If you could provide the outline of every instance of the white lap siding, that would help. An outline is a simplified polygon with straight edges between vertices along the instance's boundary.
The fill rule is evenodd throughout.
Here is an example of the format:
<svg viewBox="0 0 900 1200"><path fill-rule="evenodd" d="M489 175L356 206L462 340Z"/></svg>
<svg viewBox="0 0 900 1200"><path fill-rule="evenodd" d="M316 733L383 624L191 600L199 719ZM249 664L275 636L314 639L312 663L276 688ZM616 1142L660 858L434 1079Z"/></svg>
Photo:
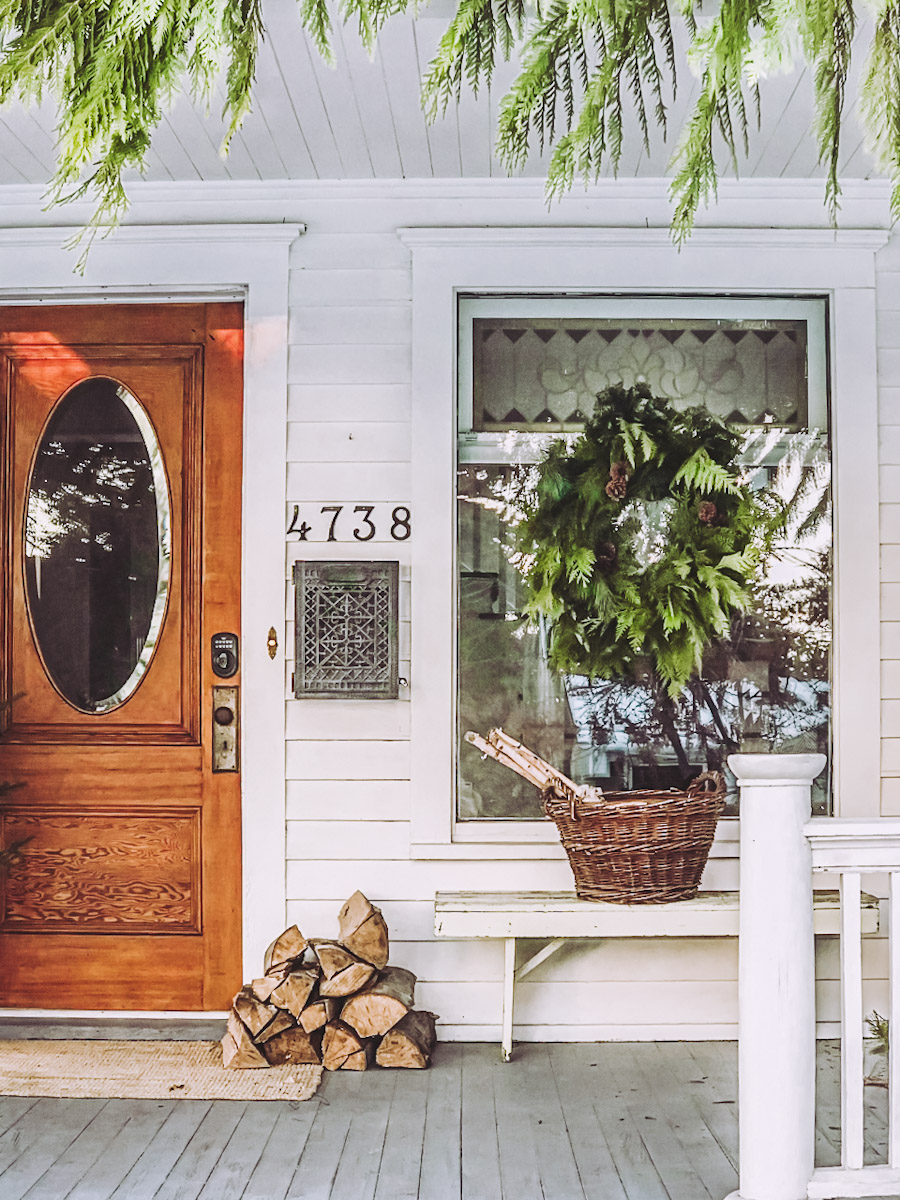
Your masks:
<svg viewBox="0 0 900 1200"><path fill-rule="evenodd" d="M287 916L309 934L333 935L339 903L358 886L383 908L392 932L392 960L419 975L418 1003L440 1014L443 1038L498 1038L501 999L502 947L498 942L435 942L432 933L434 892L449 889L562 889L572 887L568 867L560 857L469 861L423 861L410 857L409 813L417 801L409 785L410 701L299 701L287 699ZM287 502L409 504L411 287L409 256L394 230L405 225L542 223L547 217L536 196L524 202L518 193L511 199L306 199L301 206L309 230L292 251ZM736 1032L737 952L736 939L670 939L573 944L535 971L517 990L516 1036L531 1039L734 1037ZM896 389L883 380L896 429L891 432L889 407L883 410L883 463L897 463L895 556L885 547L885 583L896 582L896 626L885 620L886 658L892 643L896 662L885 661L885 757L896 764L897 789L886 768L884 811L900 811L900 653L900 320L880 327L884 371L894 371ZM415 683L430 663L409 657L409 588L445 548L418 543L413 512L413 537L402 545L380 537L362 546L288 543L286 556L288 648L293 635L290 566L296 556L398 558L402 563L401 673ZM839 1012L836 940L819 943L819 1001L823 1031L833 1028ZM886 952L883 940L866 939L867 1011L886 1004ZM737 863L731 858L715 858L707 870L707 886L737 886ZM572 204L568 219L597 219L597 209ZM451 805L451 781L435 773L433 787ZM896 265L895 306L900 317L900 251L888 251ZM891 701L894 697L894 743L890 737Z"/></svg>

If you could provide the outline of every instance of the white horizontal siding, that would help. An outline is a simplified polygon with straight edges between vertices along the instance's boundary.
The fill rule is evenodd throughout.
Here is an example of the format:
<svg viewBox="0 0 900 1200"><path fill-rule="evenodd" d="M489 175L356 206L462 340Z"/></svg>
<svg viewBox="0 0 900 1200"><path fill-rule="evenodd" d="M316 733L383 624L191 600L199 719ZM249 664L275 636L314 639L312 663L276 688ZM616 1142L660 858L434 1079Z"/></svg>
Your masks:
<svg viewBox="0 0 900 1200"><path fill-rule="evenodd" d="M410 786L407 781L389 780L315 780L311 781L288 781L286 807L287 821L326 820L345 821L362 820L408 820L410 811Z"/></svg>
<svg viewBox="0 0 900 1200"><path fill-rule="evenodd" d="M366 382L354 385L329 383L312 385L293 384L288 390L288 418L290 422L320 422L326 416L335 421L407 421L410 415L410 390L408 386L396 384L374 384Z"/></svg>
<svg viewBox="0 0 900 1200"><path fill-rule="evenodd" d="M408 702L287 701L288 914L308 935L334 936L338 906L358 886L383 908L392 936L392 960L420 976L418 1003L440 1013L444 1037L498 1037L503 952L499 943L442 942L433 938L433 898L436 890L497 888L562 889L572 886L564 860L410 861L408 820L417 801L408 784L411 707ZM394 233L400 225L547 221L542 205L512 195L502 203L452 200L429 202L372 198L311 200L303 213L310 230L292 251L287 501L318 503L409 503L409 375L412 329L409 254ZM575 943L543 965L517 990L517 1037L567 1040L638 1036L733 1036L736 1016L736 943L733 938ZM879 271L879 344L882 579L883 811L900 812L900 249L893 239ZM296 557L394 557L423 569L413 513L413 539L400 545L378 539L367 545L287 543L286 578ZM834 1022L839 1012L836 939L820 939L817 952L822 1021ZM864 953L868 1008L884 1000L885 941L867 938ZM409 574L401 589L403 673L428 670L428 662L409 661ZM706 887L737 887L737 864L731 859L712 860L703 879ZM286 686L291 681L293 590L286 587ZM558 224L573 223L574 201L567 201L548 218ZM434 785L450 798L450 780L435 778Z"/></svg>
<svg viewBox="0 0 900 1200"><path fill-rule="evenodd" d="M294 463L316 462L321 463L408 463L410 456L409 422L363 421L346 422L334 420L322 422L291 422L288 426L288 461Z"/></svg>
<svg viewBox="0 0 900 1200"><path fill-rule="evenodd" d="M328 779L349 780L360 779L409 780L409 741L352 741L345 738L343 740L313 741L289 741L287 745L286 764L286 777L290 780Z"/></svg>
<svg viewBox="0 0 900 1200"><path fill-rule="evenodd" d="M316 461L289 462L287 474L287 498L289 502L320 501L324 497L335 503L350 503L388 501L399 504L408 503L410 488L410 473L408 463L388 463L368 462L348 464L325 463Z"/></svg>

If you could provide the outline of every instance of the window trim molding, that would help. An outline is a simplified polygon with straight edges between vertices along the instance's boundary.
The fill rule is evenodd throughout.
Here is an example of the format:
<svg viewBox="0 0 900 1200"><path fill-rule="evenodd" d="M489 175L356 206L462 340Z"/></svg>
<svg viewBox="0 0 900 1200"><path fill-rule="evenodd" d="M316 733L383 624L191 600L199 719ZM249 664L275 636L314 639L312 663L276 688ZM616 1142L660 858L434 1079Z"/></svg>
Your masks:
<svg viewBox="0 0 900 1200"><path fill-rule="evenodd" d="M668 231L547 226L536 228L400 228L397 234L412 253L412 500L417 518L412 597L412 641L411 854L413 858L560 857L555 829L530 822L465 823L465 830L454 819L455 738L454 582L457 312L459 294L595 295L828 297L830 320L830 369L835 511L834 780L835 816L872 816L880 810L880 690L871 685L880 673L879 621L843 619L864 598L879 596L878 467L878 401L876 355L875 253L888 239L887 230L743 229L698 230L681 252L673 246ZM713 855L734 856L736 821L725 821Z"/></svg>

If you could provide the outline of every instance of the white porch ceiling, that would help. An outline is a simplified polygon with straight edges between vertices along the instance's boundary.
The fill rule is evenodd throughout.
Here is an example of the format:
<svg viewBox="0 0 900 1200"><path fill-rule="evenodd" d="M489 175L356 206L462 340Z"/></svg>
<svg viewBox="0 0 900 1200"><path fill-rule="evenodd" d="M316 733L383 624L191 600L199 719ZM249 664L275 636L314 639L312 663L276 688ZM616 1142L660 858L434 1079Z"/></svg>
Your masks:
<svg viewBox="0 0 900 1200"><path fill-rule="evenodd" d="M485 178L504 178L507 173L492 154L498 104L515 71L504 63L491 89L474 98L468 93L432 126L425 121L419 102L419 79L433 55L452 9L448 0L440 0L418 18L394 17L383 30L375 59L370 61L352 29L335 30L337 69L326 67L300 27L297 0L267 0L265 7L267 35L261 50L253 109L225 160L217 153L223 130L220 93L208 114L180 95L154 137L146 176L150 181ZM749 157L739 165L742 178L808 178L822 174L809 132L812 121L811 82L807 71L764 81L762 128L754 133ZM32 109L10 108L0 113L0 186L46 183L53 169L55 116L51 104ZM649 154L642 149L634 120L619 169L619 177L663 177L673 147L656 134ZM856 180L876 174L853 114L846 118L841 173ZM671 108L671 129L676 133L696 87L685 69L678 95ZM521 174L540 178L546 166L535 154Z"/></svg>

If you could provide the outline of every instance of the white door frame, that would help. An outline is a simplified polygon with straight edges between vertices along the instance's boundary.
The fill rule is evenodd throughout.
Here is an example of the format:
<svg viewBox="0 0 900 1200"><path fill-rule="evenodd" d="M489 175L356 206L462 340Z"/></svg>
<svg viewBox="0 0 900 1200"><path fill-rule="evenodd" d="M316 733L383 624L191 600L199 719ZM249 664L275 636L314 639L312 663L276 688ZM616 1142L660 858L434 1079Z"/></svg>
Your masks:
<svg viewBox="0 0 900 1200"><path fill-rule="evenodd" d="M291 244L305 231L302 224L265 223L175 226L125 226L93 244L83 276L74 273L75 255L63 245L73 230L50 227L0 230L0 305L212 301L237 298L244 302L245 341L244 356L241 666L242 676L242 912L243 978L255 975L267 943L282 929L286 918L285 856L284 683L285 590L284 537L286 453L289 252ZM279 633L279 651L272 660L266 650L269 627ZM2 1012L38 1016L51 1010L0 1010ZM136 1016L133 1011L107 1015Z"/></svg>

